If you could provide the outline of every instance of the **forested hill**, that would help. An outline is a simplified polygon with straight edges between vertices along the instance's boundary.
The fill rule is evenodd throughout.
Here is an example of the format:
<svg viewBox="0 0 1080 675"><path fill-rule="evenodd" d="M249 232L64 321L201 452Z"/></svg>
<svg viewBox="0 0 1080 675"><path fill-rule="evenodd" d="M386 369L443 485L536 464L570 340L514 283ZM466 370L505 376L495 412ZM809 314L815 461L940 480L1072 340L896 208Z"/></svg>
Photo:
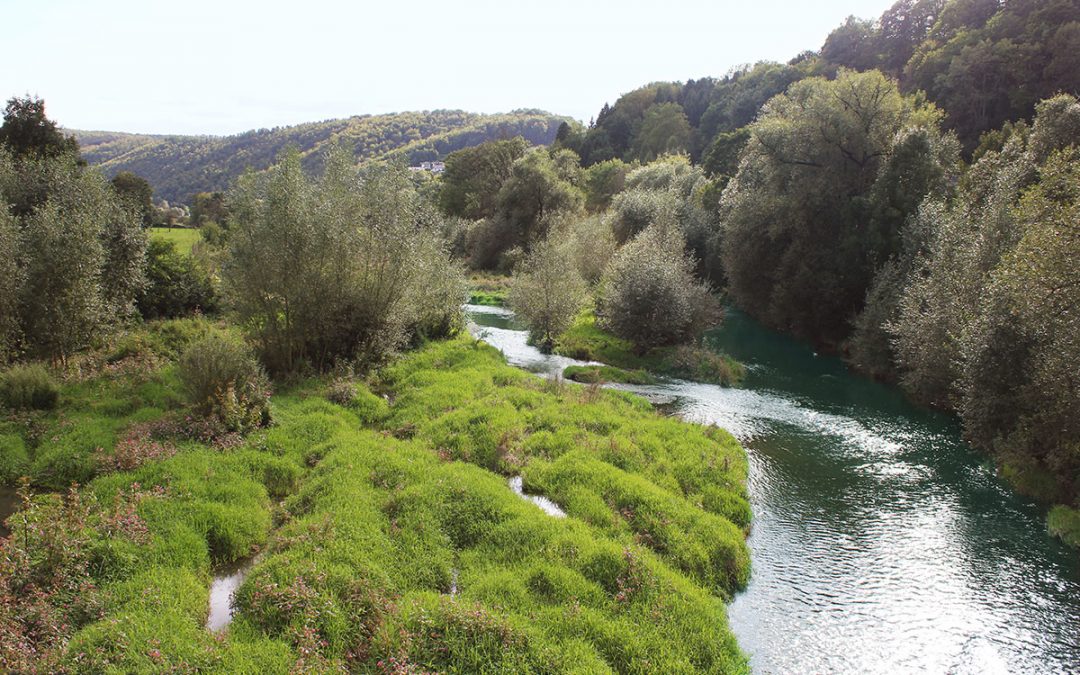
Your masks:
<svg viewBox="0 0 1080 675"><path fill-rule="evenodd" d="M147 179L154 188L156 196L174 202L187 202L194 193L226 189L247 167L262 171L273 164L285 147L294 146L300 150L306 169L317 171L327 146L340 142L352 147L357 160L402 157L410 163L440 159L451 152L490 140L520 136L534 144L550 144L564 118L540 110L523 110L505 114L478 114L459 111L437 111L350 117L272 129L262 129L231 136L167 136L72 130L87 161L100 166L110 175L123 171L131 171Z"/></svg>

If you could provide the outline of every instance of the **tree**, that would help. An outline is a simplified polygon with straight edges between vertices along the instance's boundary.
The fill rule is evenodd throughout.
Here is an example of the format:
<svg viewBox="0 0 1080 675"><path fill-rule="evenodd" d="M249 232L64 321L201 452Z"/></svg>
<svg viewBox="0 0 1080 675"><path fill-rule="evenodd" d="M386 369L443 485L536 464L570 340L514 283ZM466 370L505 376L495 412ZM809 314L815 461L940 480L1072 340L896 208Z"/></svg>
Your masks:
<svg viewBox="0 0 1080 675"><path fill-rule="evenodd" d="M471 252L473 267L490 268L498 264L502 255L508 250L519 247L526 253L533 244L545 238L553 220L566 214L580 212L585 198L580 189L570 182L566 168L558 165L546 151L534 149L512 164L510 175L496 195L495 213L478 244Z"/></svg>
<svg viewBox="0 0 1080 675"><path fill-rule="evenodd" d="M153 224L155 209L152 201L153 189L147 181L134 173L127 171L122 171L115 175L111 182L114 189L121 200L132 208L140 218L144 227L148 227Z"/></svg>
<svg viewBox="0 0 1080 675"><path fill-rule="evenodd" d="M633 145L636 158L643 162L649 162L664 154L675 154L688 151L690 147L691 129L687 118L679 103L657 103L648 109L635 136Z"/></svg>
<svg viewBox="0 0 1080 675"><path fill-rule="evenodd" d="M15 218L11 216L6 205L0 203L0 363L4 363L17 354L20 334L19 317L19 304L22 281L22 271L18 264L19 232Z"/></svg>
<svg viewBox="0 0 1080 675"><path fill-rule="evenodd" d="M583 304L586 296L586 286L565 249L549 239L538 244L524 261L519 272L515 273L509 294L510 305L528 326L531 340L543 350L548 351L552 348L557 337L569 327Z"/></svg>
<svg viewBox="0 0 1080 675"><path fill-rule="evenodd" d="M1001 152L987 152L967 173L952 203L930 203L920 217L934 220L928 227L933 235L916 264L911 281L901 296L899 316L891 326L895 336L895 347L902 369L901 382L917 399L943 406L955 407L964 393L960 383L965 361L962 344L981 314L979 308L989 298L994 271L1024 236L1026 226L1017 216L1016 207L1024 191L1038 179L1040 168L1054 153L1075 144L1075 130L1080 128L1080 104L1071 96L1059 96L1039 104L1031 134L1013 134ZM1019 339L985 335L989 343L1020 344ZM1004 312L1010 305L1000 302L993 307ZM986 325L1005 325L1004 319Z"/></svg>
<svg viewBox="0 0 1080 675"><path fill-rule="evenodd" d="M720 308L707 285L696 280L693 273L696 262L685 253L685 244L675 228L658 224L648 228L616 253L602 279L598 299L598 317L604 327L618 336L631 341L638 352L643 354L656 347L682 344L695 340L703 331L720 321Z"/></svg>
<svg viewBox="0 0 1080 675"><path fill-rule="evenodd" d="M631 166L617 159L611 159L594 164L586 169L584 177L585 203L587 210L594 213L602 212L609 207L614 196L623 190L626 176L630 170Z"/></svg>
<svg viewBox="0 0 1080 675"><path fill-rule="evenodd" d="M898 317L901 295L909 282L918 258L928 247L934 228L930 212L918 214L919 207L927 198L940 201L948 198L959 175L959 146L951 137L944 137L925 127L911 127L900 132L868 196L869 217L863 230L862 247L888 259L878 259L879 264L867 293L863 308L853 322L854 329L847 346L851 362L862 372L883 379L892 379L896 373L896 359L891 336L886 327Z"/></svg>
<svg viewBox="0 0 1080 675"><path fill-rule="evenodd" d="M834 81L814 77L794 84L787 93L771 99L750 129L751 136L737 173L725 190L721 203L720 252L732 297L740 306L772 326L835 348L846 338L851 321L862 308L876 269L896 253L899 240L897 229L921 198L898 201L887 219L875 219L871 196L882 169L895 149L898 132L905 128L925 128L935 134L940 114L914 97L902 97L895 84L876 71L861 73L842 70Z"/></svg>
<svg viewBox="0 0 1080 675"><path fill-rule="evenodd" d="M49 120L45 113L45 104L43 100L28 96L24 98L14 97L7 102L4 114L4 122L0 129L0 144L7 145L16 157L34 156L46 158L67 154L77 155L79 150L77 142L74 137L64 135L53 121Z"/></svg>
<svg viewBox="0 0 1080 675"><path fill-rule="evenodd" d="M225 193L220 191L214 192L201 192L194 195L192 199L190 222L193 227L201 227L211 222L223 227L228 227L229 211L227 206Z"/></svg>
<svg viewBox="0 0 1080 675"><path fill-rule="evenodd" d="M514 163L524 155L529 145L521 136L507 140L492 141L451 153L446 159L438 205L446 215L475 219L491 217L495 213L497 195L504 182L510 178Z"/></svg>
<svg viewBox="0 0 1080 675"><path fill-rule="evenodd" d="M18 161L5 151L0 153L0 193L23 199L25 185L35 185L34 208L23 216L13 212L19 234L15 258L18 270L18 330L27 354L63 360L86 344L106 326L131 315L135 297L144 281L146 235L131 211L123 207L108 182L96 171L79 166L72 154L53 157L31 156Z"/></svg>
<svg viewBox="0 0 1080 675"><path fill-rule="evenodd" d="M197 312L209 313L216 310L217 304L215 289L208 275L201 269L192 256L179 253L173 242L152 238L147 251L146 284L136 301L139 312L146 319L182 317Z"/></svg>

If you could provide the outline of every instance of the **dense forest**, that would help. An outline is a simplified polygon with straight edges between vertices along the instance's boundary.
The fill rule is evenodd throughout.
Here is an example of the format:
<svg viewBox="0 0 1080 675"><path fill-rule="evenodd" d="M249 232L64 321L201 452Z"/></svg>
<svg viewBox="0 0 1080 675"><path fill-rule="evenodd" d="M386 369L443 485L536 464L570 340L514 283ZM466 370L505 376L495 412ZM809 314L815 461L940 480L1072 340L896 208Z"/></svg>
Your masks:
<svg viewBox="0 0 1080 675"><path fill-rule="evenodd" d="M63 131L35 97L10 99L0 129L0 600L0 670L7 672L749 672L748 660L728 625L726 603L750 581L748 455L728 431L678 420L644 398L600 385L673 381L738 388L749 370L708 341L730 303L767 326L843 358L853 370L898 386L917 403L958 416L966 437L1018 488L1047 505L1050 532L1080 546L1080 140L1080 3L1067 1L901 0L875 21L848 19L822 46L785 64L759 63L718 78L646 85L605 106L588 126L536 111L490 116L445 112L352 118L222 138L162 137ZM508 304L536 349L586 361L547 379L510 367L502 354L464 330L470 302ZM192 203L165 215L188 236L179 248L151 200L155 194ZM223 578L237 583L222 627L213 623L213 590ZM446 158L439 176L409 172L404 163ZM555 511L529 503L541 494Z"/></svg>
<svg viewBox="0 0 1080 675"><path fill-rule="evenodd" d="M69 132L78 142L87 161L100 166L110 175L122 172L132 172L144 178L153 186L156 198L189 204L193 194L226 190L248 167L260 172L275 163L283 149L294 147L299 150L306 170L319 171L326 148L339 144L352 149L356 160L400 158L411 164L441 159L451 152L489 140L521 136L533 144L545 145L551 142L562 118L537 110L525 110L501 115L487 115L453 111L437 111L353 117L272 129L263 129L225 137L199 136L162 136L74 130Z"/></svg>

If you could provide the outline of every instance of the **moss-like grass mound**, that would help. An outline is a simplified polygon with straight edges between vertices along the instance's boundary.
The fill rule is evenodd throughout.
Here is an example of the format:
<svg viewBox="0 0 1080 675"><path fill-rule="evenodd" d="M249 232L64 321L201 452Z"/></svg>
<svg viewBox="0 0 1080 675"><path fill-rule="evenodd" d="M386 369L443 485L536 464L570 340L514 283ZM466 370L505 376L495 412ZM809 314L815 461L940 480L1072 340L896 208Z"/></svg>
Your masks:
<svg viewBox="0 0 1080 675"><path fill-rule="evenodd" d="M598 383L614 383L648 385L656 383L657 379L644 370L627 370L606 365L602 366L570 366L563 370L563 375L566 379L581 383L591 384Z"/></svg>
<svg viewBox="0 0 1080 675"><path fill-rule="evenodd" d="M352 672L747 672L747 664L727 626L725 601L748 580L746 458L727 433L664 418L637 396L540 379L507 366L498 351L468 338L429 345L399 360L333 404L325 380L297 384L270 399L275 426L253 433L237 446L217 447L184 440L167 456L150 458L132 470L103 472L66 500L42 496L30 508L30 521L47 519L65 532L69 559L89 562L53 571L79 582L50 589L34 603L65 607L64 637L29 658L14 641L0 648L2 669L38 668L86 673L188 671L219 673ZM108 443L132 420L155 416L170 396L97 379L78 385L98 394L100 410L84 398L80 414L109 421L97 442ZM226 633L215 635L204 629L213 568L261 552L235 597L236 615ZM508 489L507 479L522 475L527 492L547 495L569 516L556 519ZM8 584L48 584L44 558L6 578ZM172 392L172 366L166 363L148 375L156 392ZM16 515L10 545L38 531ZM19 617L0 606L0 625L24 629ZM82 457L71 443L54 452ZM66 391L63 401L80 400L77 391Z"/></svg>
<svg viewBox="0 0 1080 675"><path fill-rule="evenodd" d="M577 359L595 361L626 371L646 371L657 375L728 386L732 386L741 382L745 375L745 367L733 358L702 347L684 346L656 348L644 354L637 353L631 343L606 331L598 325L595 315L590 310L578 317L573 325L557 339L554 349L555 353ZM620 380L610 379L614 383Z"/></svg>
<svg viewBox="0 0 1080 675"><path fill-rule="evenodd" d="M1050 510L1047 520L1048 529L1053 535L1058 537L1071 546L1080 548L1080 510L1063 505L1057 505Z"/></svg>

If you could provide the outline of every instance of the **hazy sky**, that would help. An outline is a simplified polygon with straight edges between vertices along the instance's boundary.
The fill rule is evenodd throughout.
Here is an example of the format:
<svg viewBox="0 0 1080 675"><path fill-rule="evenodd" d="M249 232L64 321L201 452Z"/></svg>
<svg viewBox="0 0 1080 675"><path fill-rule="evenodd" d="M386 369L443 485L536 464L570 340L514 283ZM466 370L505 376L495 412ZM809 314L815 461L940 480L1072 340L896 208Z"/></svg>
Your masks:
<svg viewBox="0 0 1080 675"><path fill-rule="evenodd" d="M71 128L158 133L228 133L359 114L445 108L489 113L536 107L588 121L606 101L650 81L721 76L735 65L762 60L786 61L803 50L819 48L827 34L848 16L877 17L893 0L740 1L636 0L451 1L417 0L373 3L323 0L236 2L227 0L0 0L1 22L0 97L29 93L44 97L50 117Z"/></svg>

